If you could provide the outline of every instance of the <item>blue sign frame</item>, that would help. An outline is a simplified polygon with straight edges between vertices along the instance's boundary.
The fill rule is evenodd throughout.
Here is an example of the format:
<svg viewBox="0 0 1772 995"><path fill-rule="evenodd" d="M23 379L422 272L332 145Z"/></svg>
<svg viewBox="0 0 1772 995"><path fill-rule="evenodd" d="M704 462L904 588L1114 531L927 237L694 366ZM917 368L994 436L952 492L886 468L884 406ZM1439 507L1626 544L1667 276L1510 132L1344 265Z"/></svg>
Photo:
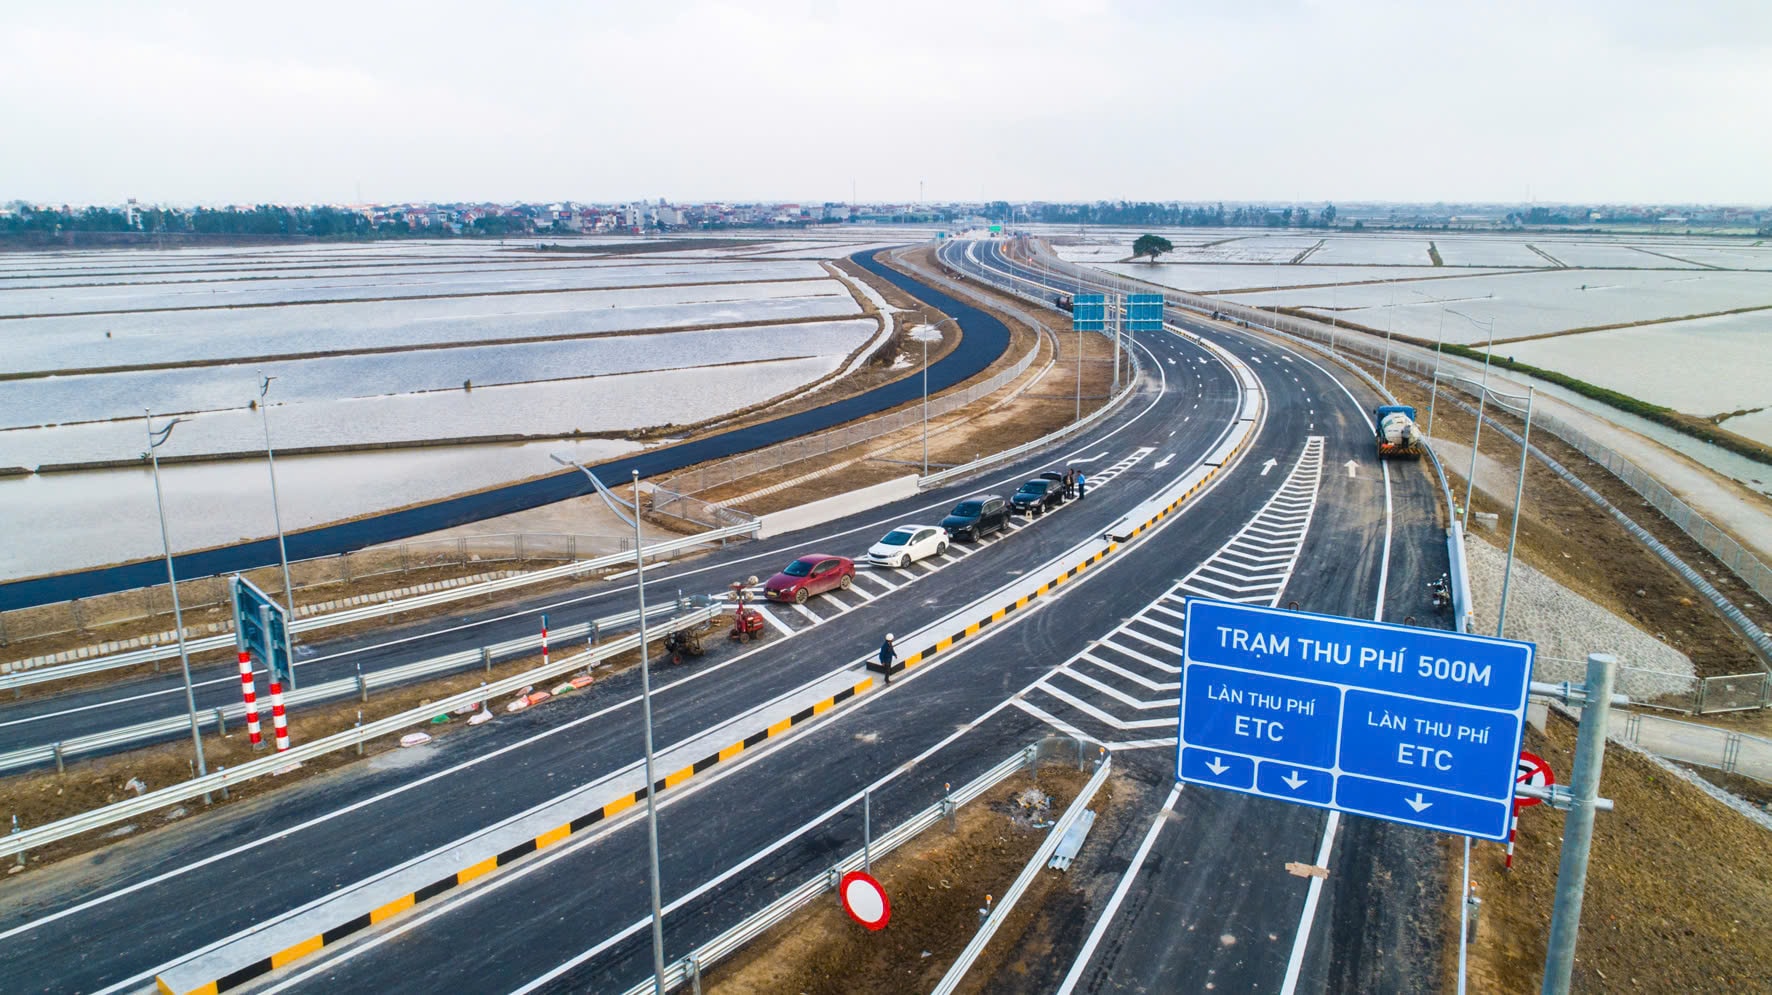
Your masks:
<svg viewBox="0 0 1772 995"><path fill-rule="evenodd" d="M1165 300L1163 294L1130 294L1127 299L1127 330L1132 332L1149 331L1161 331L1163 327L1163 315Z"/></svg>
<svg viewBox="0 0 1772 995"><path fill-rule="evenodd" d="M288 611L249 581L235 574L231 579L232 599L237 645L251 654L267 667L273 678L287 691L295 689Z"/></svg>
<svg viewBox="0 0 1772 995"><path fill-rule="evenodd" d="M1107 309L1106 296L1102 294L1079 294L1074 296L1072 303L1072 322L1074 331L1086 331L1103 332L1107 331Z"/></svg>
<svg viewBox="0 0 1772 995"><path fill-rule="evenodd" d="M1515 774L1535 653L1533 644L1430 629L1192 598L1187 603L1178 727L1177 780L1475 837L1505 841L1513 809Z"/></svg>

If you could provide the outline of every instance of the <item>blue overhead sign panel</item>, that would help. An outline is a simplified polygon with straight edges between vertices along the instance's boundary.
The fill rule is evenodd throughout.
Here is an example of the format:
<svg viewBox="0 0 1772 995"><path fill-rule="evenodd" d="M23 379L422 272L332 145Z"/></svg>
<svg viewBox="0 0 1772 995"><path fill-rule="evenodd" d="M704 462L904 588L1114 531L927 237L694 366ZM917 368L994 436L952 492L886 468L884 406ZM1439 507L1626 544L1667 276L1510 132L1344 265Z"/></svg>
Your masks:
<svg viewBox="0 0 1772 995"><path fill-rule="evenodd" d="M1177 766L1178 780L1499 841L1507 837L1534 653L1531 643L1190 598L1186 610Z"/></svg>
<svg viewBox="0 0 1772 995"><path fill-rule="evenodd" d="M235 574L231 579L235 623L238 645L262 662L286 691L295 688L287 609L274 601L264 592L249 581Z"/></svg>
<svg viewBox="0 0 1772 995"><path fill-rule="evenodd" d="M1160 294L1130 294L1127 299L1127 330L1132 332L1147 331L1162 331L1163 324L1164 297Z"/></svg>
<svg viewBox="0 0 1772 995"><path fill-rule="evenodd" d="M1073 329L1077 331L1087 331L1106 332L1107 307L1105 294L1079 294L1074 296L1072 304Z"/></svg>

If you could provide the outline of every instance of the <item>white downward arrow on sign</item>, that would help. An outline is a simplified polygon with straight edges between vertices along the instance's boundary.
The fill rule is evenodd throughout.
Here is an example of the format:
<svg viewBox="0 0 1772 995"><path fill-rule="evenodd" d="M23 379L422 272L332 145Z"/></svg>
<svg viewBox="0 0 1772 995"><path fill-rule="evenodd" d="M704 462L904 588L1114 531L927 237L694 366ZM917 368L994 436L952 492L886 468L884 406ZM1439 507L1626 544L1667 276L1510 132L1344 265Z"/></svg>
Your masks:
<svg viewBox="0 0 1772 995"><path fill-rule="evenodd" d="M1262 464L1261 476L1266 476L1277 464L1277 459L1270 458Z"/></svg>
<svg viewBox="0 0 1772 995"><path fill-rule="evenodd" d="M1215 756L1211 762L1206 765L1215 775L1222 775L1225 771L1229 769L1229 765L1223 764L1218 756Z"/></svg>
<svg viewBox="0 0 1772 995"><path fill-rule="evenodd" d="M1422 794L1419 790L1413 799L1406 798L1405 802L1418 814L1427 808L1432 806L1433 802L1427 802L1423 800Z"/></svg>
<svg viewBox="0 0 1772 995"><path fill-rule="evenodd" d="M1307 783L1308 779L1301 778L1296 771L1292 771L1289 775L1281 780L1294 790L1298 790L1303 784Z"/></svg>
<svg viewBox="0 0 1772 995"><path fill-rule="evenodd" d="M1356 461L1350 459L1345 465L1347 469L1349 478L1352 478L1356 476L1356 471L1358 465Z"/></svg>

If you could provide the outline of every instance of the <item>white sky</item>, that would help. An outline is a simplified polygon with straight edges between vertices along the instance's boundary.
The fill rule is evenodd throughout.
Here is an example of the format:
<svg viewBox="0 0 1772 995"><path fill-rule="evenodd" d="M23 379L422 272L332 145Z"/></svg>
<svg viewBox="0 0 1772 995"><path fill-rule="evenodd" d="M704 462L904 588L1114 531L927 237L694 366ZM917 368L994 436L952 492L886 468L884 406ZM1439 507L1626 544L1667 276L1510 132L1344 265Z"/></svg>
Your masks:
<svg viewBox="0 0 1772 995"><path fill-rule="evenodd" d="M201 203L395 200L850 199L915 201L921 179L929 199L1265 199L1772 203L1772 4L1758 0L1639 0L1471 3L1368 0L1203 0L1121 3L1100 0L488 2L162 3L0 0L0 200Z"/></svg>

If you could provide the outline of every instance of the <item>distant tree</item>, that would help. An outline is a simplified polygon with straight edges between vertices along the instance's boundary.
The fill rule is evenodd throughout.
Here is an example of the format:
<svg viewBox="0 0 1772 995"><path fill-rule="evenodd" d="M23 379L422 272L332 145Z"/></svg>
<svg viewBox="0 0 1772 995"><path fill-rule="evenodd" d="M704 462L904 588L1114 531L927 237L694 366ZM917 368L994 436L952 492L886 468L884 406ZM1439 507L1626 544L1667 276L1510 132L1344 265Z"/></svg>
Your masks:
<svg viewBox="0 0 1772 995"><path fill-rule="evenodd" d="M1134 259L1148 255L1153 264L1160 254L1173 251L1173 245L1166 238L1153 234L1146 234L1141 236L1134 242L1132 255Z"/></svg>
<svg viewBox="0 0 1772 995"><path fill-rule="evenodd" d="M1334 225L1337 212L1333 204L1326 204L1319 215L1321 224L1326 227L1333 227Z"/></svg>

